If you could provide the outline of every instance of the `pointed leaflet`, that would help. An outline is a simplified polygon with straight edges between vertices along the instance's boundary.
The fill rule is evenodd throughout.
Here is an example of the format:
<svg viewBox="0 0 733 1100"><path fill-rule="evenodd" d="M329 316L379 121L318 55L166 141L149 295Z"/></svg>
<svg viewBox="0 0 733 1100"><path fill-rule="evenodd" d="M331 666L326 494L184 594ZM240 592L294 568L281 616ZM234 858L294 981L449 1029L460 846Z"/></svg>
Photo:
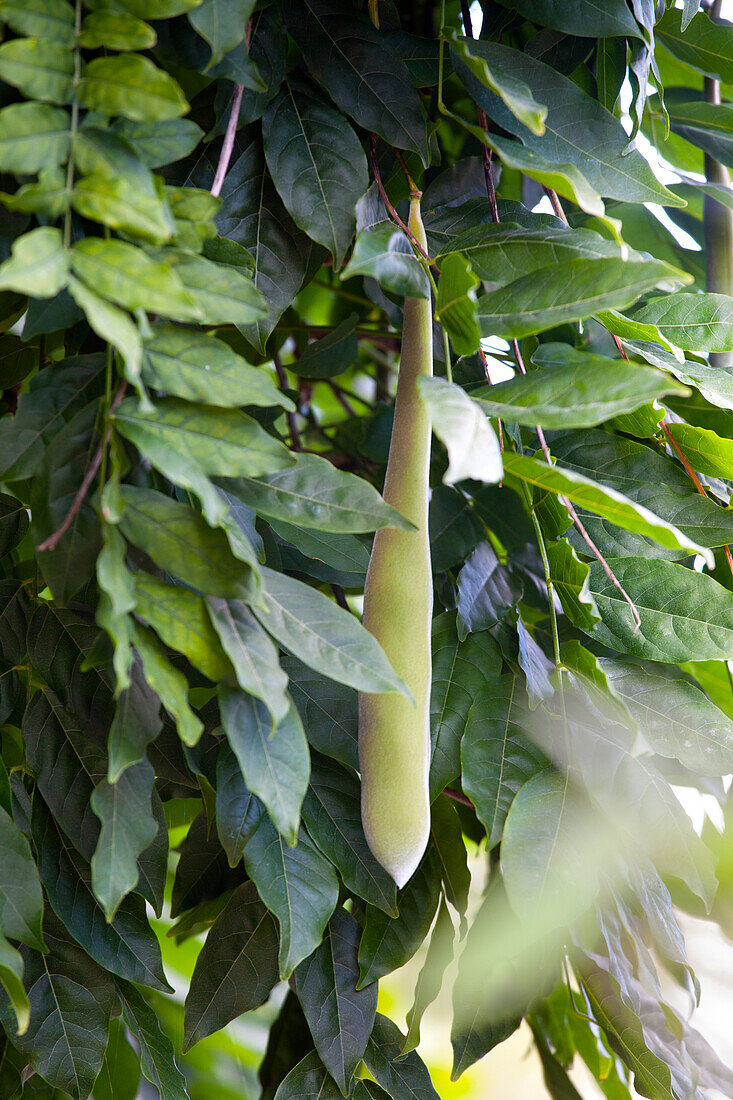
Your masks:
<svg viewBox="0 0 733 1100"><path fill-rule="evenodd" d="M341 1100L342 1094L334 1079L329 1074L315 1051L312 1051L293 1067L280 1084L274 1096L274 1100Z"/></svg>
<svg viewBox="0 0 733 1100"><path fill-rule="evenodd" d="M288 990L279 1013L270 1030L266 1050L258 1071L258 1076L262 1089L261 1100L273 1100L279 1085L306 1055L315 1051L305 1018L296 995L292 990ZM326 1079L332 1088L336 1087L330 1076L326 1075ZM325 1066L320 1065L325 1074Z"/></svg>
<svg viewBox="0 0 733 1100"><path fill-rule="evenodd" d="M631 655L659 661L720 660L733 659L733 595L711 577L669 562L630 557L610 559L610 566L636 606L641 618L641 626L636 631L628 606L596 563L591 563L590 587L603 621L593 629L593 636L609 647Z"/></svg>
<svg viewBox="0 0 733 1100"><path fill-rule="evenodd" d="M134 310L142 308L174 317L184 316L192 312L198 317L195 302L172 267L163 260L154 259L142 249L122 240L88 237L76 242L71 251L72 269L79 279L102 298L110 300L125 309Z"/></svg>
<svg viewBox="0 0 733 1100"><path fill-rule="evenodd" d="M299 965L294 974L295 989L302 1006L320 1058L339 1086L342 1093L346 1095L373 1028L377 1004L377 985L359 991L356 984L358 975L357 954L360 929L354 917L339 907L330 919L323 941L313 954Z"/></svg>
<svg viewBox="0 0 733 1100"><path fill-rule="evenodd" d="M454 930L446 903L441 899L437 917L433 930L423 966L416 984L413 1004L407 1014L406 1025L408 1029L404 1047L406 1053L419 1046L421 1021L426 1010L439 994L443 984L445 972L453 957Z"/></svg>
<svg viewBox="0 0 733 1100"><path fill-rule="evenodd" d="M632 532L645 535L665 547L702 553L709 562L711 553L689 537L672 522L652 512L645 506L622 494L612 487L595 482L584 474L567 467L549 466L534 457L505 452L504 457L505 472L542 490L566 495L575 503Z"/></svg>
<svg viewBox="0 0 733 1100"><path fill-rule="evenodd" d="M367 162L360 142L347 120L308 82L297 78L285 82L279 94L269 105L263 118L263 139L268 168L283 203L297 225L333 254L335 268L340 267L355 230L354 207L369 185Z"/></svg>
<svg viewBox="0 0 733 1100"><path fill-rule="evenodd" d="M22 942L38 950L44 949L41 924L43 912L43 901L37 869L27 840L7 812L0 806L0 849L2 853L0 864L0 934Z"/></svg>
<svg viewBox="0 0 733 1100"><path fill-rule="evenodd" d="M509 904L501 877L495 873L491 878L482 903L469 929L464 950L459 962L458 974L453 990L453 1021L451 1031L453 1054L451 1080L456 1081L463 1072L517 1029L528 1007L540 993L548 993L557 980L556 958L548 954L537 927L518 921Z"/></svg>
<svg viewBox="0 0 733 1100"><path fill-rule="evenodd" d="M358 358L358 342L355 330L358 314L353 313L328 333L317 340L310 342L305 348L299 359L289 364L288 369L299 376L309 378L331 378L345 372Z"/></svg>
<svg viewBox="0 0 733 1100"><path fill-rule="evenodd" d="M362 230L358 235L348 264L341 274L341 279L346 280L359 275L375 279L383 290L402 297L430 297L430 284L422 264L405 234L390 221L381 221Z"/></svg>
<svg viewBox="0 0 733 1100"><path fill-rule="evenodd" d="M459 255L454 254L446 257L441 263L441 274L436 305L436 317L448 334L453 348L458 355L469 355L476 352L480 345L480 333L476 319L476 289L480 281L469 262L463 254Z"/></svg>
<svg viewBox="0 0 733 1100"><path fill-rule="evenodd" d="M542 215L533 214L530 219L518 212L513 210L502 223L488 224L481 220L475 225L467 218L467 228L461 228L461 221L455 227L457 232L440 239L439 259L457 252L464 256L480 279L490 282L496 287L506 285L523 276L542 268L576 258L624 258L625 254L617 243L587 229L572 229L556 223L542 224ZM640 253L630 253L636 260L640 259ZM430 237L436 232L431 221ZM466 215L471 210L470 205L466 203ZM445 209L439 213L445 218ZM480 218L481 208L476 211Z"/></svg>
<svg viewBox="0 0 733 1100"><path fill-rule="evenodd" d="M11 290L41 298L52 298L66 286L69 265L68 252L64 248L60 230L42 226L16 239L12 246L12 254L0 267L0 290Z"/></svg>
<svg viewBox="0 0 733 1100"><path fill-rule="evenodd" d="M144 122L156 122L179 118L187 112L188 104L178 83L149 59L137 54L121 54L116 56L98 57L86 64L76 93L83 106L109 116L120 115L133 121Z"/></svg>
<svg viewBox="0 0 733 1100"><path fill-rule="evenodd" d="M435 915L440 894L439 864L430 850L419 867L397 897L398 915L393 917L372 906L367 905L365 923L358 954L359 972L358 988L362 989L405 964L416 952L426 937Z"/></svg>
<svg viewBox="0 0 733 1100"><path fill-rule="evenodd" d="M152 336L144 341L143 379L148 385L172 395L221 407L240 407L244 405L271 406L276 405L289 409L294 409L292 401L277 389L272 376L266 369L253 367L221 340L203 332L179 326L155 324Z"/></svg>
<svg viewBox="0 0 733 1100"><path fill-rule="evenodd" d="M180 736L184 744L192 745L197 742L203 730L202 724L191 708L188 702L188 682L184 674L170 663L161 644L153 632L136 622L133 628L133 641L140 658L145 678L151 688L158 696L162 704L175 721Z"/></svg>
<svg viewBox="0 0 733 1100"><path fill-rule="evenodd" d="M237 889L209 931L206 942L198 956L186 998L185 1015L184 1051L237 1017L258 1007L266 1001L278 980L278 939L275 921L259 899L253 883L248 881Z"/></svg>
<svg viewBox="0 0 733 1100"><path fill-rule="evenodd" d="M31 381L28 391L20 396L16 416L0 419L0 474L5 481L18 480L32 476L39 469L46 447L54 437L75 414L103 391L104 355L89 355L67 360L55 366L53 371L40 371Z"/></svg>
<svg viewBox="0 0 733 1100"><path fill-rule="evenodd" d="M196 667L214 682L229 681L232 675L231 667L208 617L204 599L190 590L181 586L167 584L145 573L136 573L136 612L153 627L165 643L185 654Z"/></svg>
<svg viewBox="0 0 733 1100"><path fill-rule="evenodd" d="M9 105L0 110L0 170L21 175L31 175L45 168L62 164L68 156L70 138L68 113L64 110L41 103L29 102Z"/></svg>
<svg viewBox="0 0 733 1100"><path fill-rule="evenodd" d="M89 955L107 971L163 991L170 990L163 971L159 945L145 915L145 903L140 896L131 895L123 900L112 923L108 923L93 894L89 866L69 845L40 798L35 798L33 808L32 831L39 858L39 872L53 910Z"/></svg>
<svg viewBox="0 0 733 1100"><path fill-rule="evenodd" d="M602 38L613 36L642 38L642 31L629 10L624 0L608 0L601 6L594 0L581 0L569 10L561 0L514 0L511 6L527 18L532 19L541 25L564 31L570 34ZM500 0L502 6L509 7L509 3Z"/></svg>
<svg viewBox="0 0 733 1100"><path fill-rule="evenodd" d="M559 323L587 318L600 311L615 308L621 309L632 304L646 291L671 278L681 282L689 282L690 278L659 260L642 261L604 258L600 259L575 259L540 269L479 298L476 309L477 319L482 336L497 335L507 338L518 338L552 328Z"/></svg>
<svg viewBox="0 0 733 1100"><path fill-rule="evenodd" d="M560 743L550 726L537 725L535 734L548 754L561 760L567 754L580 774L589 793L605 812L605 823L586 818L585 832L575 839L581 850L575 853L575 864L601 857L612 840L616 847L630 842L637 855L640 847L652 859L660 872L681 879L709 907L715 892L715 860L711 851L697 835L673 790L649 756L633 756L630 744L631 734L626 726L619 724L615 714L601 698L599 705L574 675L570 672L565 679L565 737Z"/></svg>
<svg viewBox="0 0 733 1100"><path fill-rule="evenodd" d="M670 425L670 433L679 445L686 458L696 471L715 477L728 478L733 474L733 440L708 429L684 423Z"/></svg>
<svg viewBox="0 0 733 1100"><path fill-rule="evenodd" d="M433 747L430 774L430 790L432 799L460 774L460 746L470 706L485 678L499 672L501 667L500 653L497 645L487 632L470 633L464 640L460 640L456 628L455 614L447 611L433 619L432 633L431 739Z"/></svg>
<svg viewBox="0 0 733 1100"><path fill-rule="evenodd" d="M106 780L93 791L91 804L101 823L100 836L91 862L92 884L94 892L104 909L107 920L111 920L123 898L137 885L139 876L138 859L154 840L158 829L151 810L151 795L155 778L154 772L146 758L127 768L114 784Z"/></svg>
<svg viewBox="0 0 733 1100"><path fill-rule="evenodd" d="M28 1029L30 1012L29 999L23 984L24 962L21 953L8 941L0 929L0 987L4 992L10 1004L11 1012L6 1014L5 1028L13 1035L25 1033ZM2 1072L4 1059L2 1046L0 1043L0 1086L6 1085L6 1081ZM2 1007L0 1007L0 1017L2 1014Z"/></svg>
<svg viewBox="0 0 733 1100"><path fill-rule="evenodd" d="M655 34L659 40L676 58L710 76L726 82L733 80L733 46L727 22L711 20L705 12L690 16L688 12L689 0L686 0L685 13L673 8L666 12L655 28Z"/></svg>
<svg viewBox="0 0 733 1100"><path fill-rule="evenodd" d="M246 692L263 701L270 713L273 726L284 720L291 704L287 694L288 678L279 665L277 648L244 603L240 601L209 598L207 602L208 612L213 626L227 655L232 663L239 686Z"/></svg>
<svg viewBox="0 0 733 1100"><path fill-rule="evenodd" d="M262 571L264 583L264 610L254 609L257 618L279 643L307 664L325 675L363 691L382 692L407 690L392 668L381 647L353 615L343 610L321 593L297 580L264 567Z"/></svg>
<svg viewBox="0 0 733 1100"><path fill-rule="evenodd" d="M405 1037L397 1026L385 1016L377 1012L375 1025L364 1055L364 1060L370 1073L393 1100L438 1100L438 1095L432 1084L428 1070L415 1051L402 1055Z"/></svg>
<svg viewBox="0 0 733 1100"><path fill-rule="evenodd" d="M241 858L245 844L254 831L265 812L261 802L246 788L237 760L228 743L224 742L220 747L216 768L216 824L219 840L226 853L230 867L235 867Z"/></svg>
<svg viewBox="0 0 733 1100"><path fill-rule="evenodd" d="M176 1063L173 1046L167 1035L162 1031L157 1014L131 982L116 979L115 984L121 1003L124 1020L140 1047L142 1071L146 1078L158 1089L160 1100L188 1100L185 1080Z"/></svg>
<svg viewBox="0 0 733 1100"><path fill-rule="evenodd" d="M126 313L99 296L77 279L71 278L69 282L69 290L74 301L83 312L90 326L96 334L115 348L121 356L125 367L125 376L138 390L146 405L147 400L141 389L140 378L142 358L142 341L139 331Z"/></svg>
<svg viewBox="0 0 733 1100"><path fill-rule="evenodd" d="M201 812L194 820L179 848L180 858L176 870L171 899L171 917L177 917L183 912L220 897L227 891L241 884L244 876L240 868L232 872L214 828L210 828L206 813Z"/></svg>
<svg viewBox="0 0 733 1100"><path fill-rule="evenodd" d="M47 914L44 923L44 937L49 949L46 955L25 947L21 949L24 961L24 983L29 993L30 1015L28 1028L21 1037L15 1034L4 1002L4 994L0 993L0 1017L12 1036L14 1045L26 1056L37 1073L53 1086L71 1094L74 1100L87 1100L102 1063L107 1043L107 1032L114 994L111 976L78 947L62 924L51 914Z"/></svg>
<svg viewBox="0 0 733 1100"><path fill-rule="evenodd" d="M255 599L258 591L258 566L254 552L243 539L241 549L249 548L250 556L247 562L234 557L228 540L221 528L213 528L186 504L174 500L164 494L148 489L126 485L121 488L122 513L119 526L127 539L146 552L159 568L177 577L203 594L232 598Z"/></svg>
<svg viewBox="0 0 733 1100"><path fill-rule="evenodd" d="M282 978L287 978L298 964L314 950L320 942L327 922L338 901L338 881L335 871L302 830L296 847L290 849L267 817L263 817L244 849L245 866L263 901L278 920L280 931L279 970Z"/></svg>
<svg viewBox="0 0 733 1100"><path fill-rule="evenodd" d="M539 908L549 911L551 920L563 922L589 906L598 889L598 879L592 862L598 851L587 848L590 810L571 787L569 779L550 770L535 775L521 787L511 806L505 822L501 850L502 873L510 905L524 921L535 919Z"/></svg>
<svg viewBox="0 0 733 1100"><path fill-rule="evenodd" d="M226 483L231 492L257 512L270 518L324 531L361 533L388 526L410 529L409 521L384 501L376 490L364 479L337 469L332 463L317 455L299 454L295 465L277 472L269 472L259 477L246 477Z"/></svg>
<svg viewBox="0 0 733 1100"><path fill-rule="evenodd" d="M441 878L445 898L460 916L461 938L466 934L466 917L471 879L460 819L456 807L446 793L433 802L431 809L431 833L435 863Z"/></svg>
<svg viewBox="0 0 733 1100"><path fill-rule="evenodd" d="M501 840L506 819L515 798L525 783L544 769L547 761L525 732L529 718L520 680L514 673L504 675L487 678L470 707L461 748L463 789L474 805L479 819L486 829L488 846L492 847Z"/></svg>
<svg viewBox="0 0 733 1100"><path fill-rule="evenodd" d="M296 658L286 655L282 659L282 665L289 678L289 691L299 711L311 746L320 752L358 772L358 750L357 746L358 724L357 691L316 672Z"/></svg>
<svg viewBox="0 0 733 1100"><path fill-rule="evenodd" d="M733 303L728 295L711 293L702 295L690 293L678 293L653 300L637 312L633 319L638 322L657 326L664 337L680 347L697 353L729 351L733 349Z"/></svg>
<svg viewBox="0 0 733 1100"><path fill-rule="evenodd" d="M703 691L672 667L662 668L618 660L601 659L600 665L608 680L611 691L623 701L639 725L646 742L656 754L679 760L683 766L700 775L728 774L733 766L733 721L709 700Z"/></svg>
<svg viewBox="0 0 733 1100"><path fill-rule="evenodd" d="M237 758L246 785L264 804L274 824L290 845L297 843L301 804L308 785L310 762L307 740L297 711L292 703L284 719L273 729L268 709L261 701L236 689L222 685L219 689L219 703L222 723L228 740Z"/></svg>
<svg viewBox="0 0 733 1100"><path fill-rule="evenodd" d="M233 323L243 327L257 321L265 315L266 303L250 278L250 269L246 274L235 264L213 262L203 257L181 249L167 249L162 252L164 259L172 266L186 288L194 298L196 305L194 310L179 313L182 319L199 320L211 325Z"/></svg>
<svg viewBox="0 0 733 1100"><path fill-rule="evenodd" d="M130 664L132 660L131 642L134 625L131 613L135 606L133 577L126 564L126 547L125 542L114 523L103 520L101 527L102 547L98 555L96 565L97 580L100 590L100 599L97 611L97 622L107 632L114 646L113 666L115 675L116 692L120 692L130 686ZM102 510L109 512L109 498L107 491L111 481L102 490Z"/></svg>
<svg viewBox="0 0 733 1100"><path fill-rule="evenodd" d="M569 469L586 478L596 480L608 488L622 493L637 505L647 507L662 520L673 525L687 537L705 546L718 546L728 541L733 532L726 510L695 492L686 473L679 465L640 442L598 430L589 430L555 436L551 450L563 464L563 475ZM635 529L627 520L615 519L617 523L631 531ZM578 499L582 518L589 505ZM606 515L610 520L614 518L609 511Z"/></svg>
<svg viewBox="0 0 733 1100"><path fill-rule="evenodd" d="M259 351L264 351L265 343L284 310L290 305L298 292L308 269L312 247L311 242L294 223L285 209L266 170L264 155L258 140L254 140L230 167L222 189L222 207L216 220L220 233L249 249L255 258L254 284L267 303L268 313L266 318L247 326L244 332Z"/></svg>
<svg viewBox="0 0 733 1100"><path fill-rule="evenodd" d="M188 13L188 18L191 25L208 43L211 48L211 54L207 70L219 63L223 57L241 43L245 35L245 28L255 5L254 0L237 0L233 3L229 0L205 0Z"/></svg>
<svg viewBox="0 0 733 1100"><path fill-rule="evenodd" d="M140 1056L132 1047L127 1039L125 1026L120 1018L113 1018L110 1022L108 1041L102 1066L93 1089L92 1100L135 1100L138 1093L140 1074Z"/></svg>
<svg viewBox="0 0 733 1100"><path fill-rule="evenodd" d="M445 445L449 456L449 467L443 477L444 483L449 485L465 479L494 483L501 480L503 471L501 453L498 440L486 415L459 386L440 378L421 378L418 384L421 397L427 407L433 430Z"/></svg>
<svg viewBox="0 0 733 1100"><path fill-rule="evenodd" d="M611 1047L634 1074L635 1089L643 1095L652 1096L661 1100L672 1100L670 1068L647 1048L642 1024L633 1011L626 1006L621 998L618 985L612 976L590 962L582 966L582 983L595 1017L600 1024Z"/></svg>
<svg viewBox="0 0 733 1100"><path fill-rule="evenodd" d="M454 30L450 36L452 52L478 81L499 97L517 120L537 135L542 135L545 130L545 119L547 115L547 107L535 101L529 87L513 73L511 62L507 65L500 54L483 53L480 43L478 51L473 39L460 36Z"/></svg>
<svg viewBox="0 0 733 1100"><path fill-rule="evenodd" d="M560 169L569 164L576 166L598 194L631 202L654 202L677 206L682 201L657 181L641 154L633 147L629 150L627 136L617 119L566 77L530 55L498 43L484 40L470 44L471 54L492 66L496 66L528 85L534 97L547 106L544 134L534 134L515 118L511 111L477 79L454 52L456 71L476 101L501 128L520 137L527 151L556 164Z"/></svg>
<svg viewBox="0 0 733 1100"><path fill-rule="evenodd" d="M411 84L404 62L379 33L365 14L357 13L341 0L286 0L284 10L287 26L303 53L309 68L343 110L350 114L361 127L378 133L391 145L419 153L424 164L428 162L427 135L422 107L418 94Z"/></svg>
<svg viewBox="0 0 733 1100"><path fill-rule="evenodd" d="M325 757L318 755L313 758L310 782L302 808L303 820L314 843L339 872L347 889L370 904L393 916L397 915L396 900L396 887L393 879L377 862L368 847L361 822L360 797L360 784L352 772Z"/></svg>
<svg viewBox="0 0 733 1100"><path fill-rule="evenodd" d="M23 719L23 741L28 762L35 775L37 786L67 836L87 859L91 859L99 835L99 824L91 808L90 801L94 787L107 777L107 758L102 743L85 735L77 722L52 691L47 689L36 693L26 709Z"/></svg>
<svg viewBox="0 0 733 1100"><path fill-rule="evenodd" d="M533 357L533 363L542 368L491 387L481 387L471 391L471 398L481 406L488 416L496 416L529 426L539 423L542 427L563 429L589 427L612 417L638 409L647 402L660 398L666 394L685 395L681 387L657 370L621 360L613 360L579 351L562 344L543 344Z"/></svg>
<svg viewBox="0 0 733 1100"><path fill-rule="evenodd" d="M145 453L147 440L151 435L156 442L165 443L180 455L195 459L205 474L224 476L246 476L267 473L293 465L295 460L280 442L268 434L256 421L239 410L191 405L177 398L168 398L160 400L152 412L143 414L132 400L123 401L114 415L121 431Z"/></svg>
<svg viewBox="0 0 733 1100"><path fill-rule="evenodd" d="M145 680L139 663L135 662L132 668L131 684L117 699L114 717L108 733L108 750L109 756L107 777L111 783L116 782L125 769L143 759L147 747L158 735L161 729L160 706L158 697Z"/></svg>

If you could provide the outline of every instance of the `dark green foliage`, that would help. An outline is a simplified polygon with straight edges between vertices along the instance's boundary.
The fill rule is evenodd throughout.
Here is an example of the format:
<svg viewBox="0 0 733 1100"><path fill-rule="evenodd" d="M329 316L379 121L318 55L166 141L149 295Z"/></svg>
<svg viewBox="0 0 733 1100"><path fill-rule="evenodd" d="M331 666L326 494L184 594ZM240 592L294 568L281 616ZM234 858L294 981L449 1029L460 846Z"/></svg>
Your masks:
<svg viewBox="0 0 733 1100"><path fill-rule="evenodd" d="M454 978L454 1079L527 1020L551 1096L577 1100L573 1063L581 1060L608 1097L701 1100L711 1091L733 1095L733 1074L675 1010L670 982L701 992L685 950L678 910L731 927L730 801L721 778L733 772L733 589L729 553L733 475L733 206L725 169L732 164L733 25L697 3L419 0L410 4L347 0L0 0L0 1100L132 1100L145 1089L164 1100L257 1096L265 1100L436 1100L428 1069L416 1050L447 975ZM400 891L364 839L358 759L358 695L405 687L359 616L374 531L411 525L382 499L405 295L431 300L436 375L419 390L434 429L429 526L434 582L429 847L416 873ZM411 959L416 982L405 1035L377 1009L378 983ZM673 788L725 801L726 831L696 833ZM417 251L402 228L412 188L421 189L429 257ZM660 203L701 249L692 253L656 215ZM680 183L659 183L648 146L680 173Z"/></svg>

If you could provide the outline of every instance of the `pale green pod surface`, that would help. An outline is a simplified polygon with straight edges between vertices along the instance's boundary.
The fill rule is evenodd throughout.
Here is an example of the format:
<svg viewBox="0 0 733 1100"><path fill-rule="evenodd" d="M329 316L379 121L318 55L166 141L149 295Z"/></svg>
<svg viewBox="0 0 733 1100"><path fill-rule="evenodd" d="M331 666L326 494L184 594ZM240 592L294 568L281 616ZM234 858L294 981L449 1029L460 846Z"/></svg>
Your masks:
<svg viewBox="0 0 733 1100"><path fill-rule="evenodd" d="M433 594L428 521L431 426L416 383L422 375L432 375L432 316L430 299L405 299L401 355L392 436L383 497L416 525L415 532L383 527L376 533L365 585L364 624L379 642L411 692L416 704L400 693L359 694L359 756L362 786L362 819L367 840L375 857L401 887L407 882L420 862L428 841L430 828L428 777L430 757L429 709L431 680L431 629ZM418 197L412 198L409 228L421 244L426 247Z"/></svg>

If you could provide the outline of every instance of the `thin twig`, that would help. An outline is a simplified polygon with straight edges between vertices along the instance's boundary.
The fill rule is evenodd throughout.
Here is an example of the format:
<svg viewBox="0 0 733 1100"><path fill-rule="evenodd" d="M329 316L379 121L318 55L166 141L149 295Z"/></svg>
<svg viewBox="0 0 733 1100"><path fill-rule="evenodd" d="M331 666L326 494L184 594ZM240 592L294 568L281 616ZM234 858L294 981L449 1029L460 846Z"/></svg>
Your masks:
<svg viewBox="0 0 733 1100"><path fill-rule="evenodd" d="M707 498L708 495L700 480L669 429L666 419L662 419L660 424L666 438L674 450L698 493ZM733 558L729 545L725 544L723 548L727 563L732 576L733 576Z"/></svg>
<svg viewBox="0 0 733 1100"><path fill-rule="evenodd" d="M598 561L611 583L615 586L629 606L635 623L634 636L641 626L641 618L634 602L618 580L599 549L593 541L579 518L570 500L564 496L559 496L560 500L566 508L572 521L579 533Z"/></svg>
<svg viewBox="0 0 733 1100"><path fill-rule="evenodd" d="M244 89L242 84L235 84L230 113L214 180L211 189L211 194L218 197L220 195L232 155L239 117L240 108Z"/></svg>
<svg viewBox="0 0 733 1100"><path fill-rule="evenodd" d="M371 163L373 174L383 202L392 220L396 223L409 239L415 249L430 266L437 270L437 266L430 258L428 254L398 213L388 196L383 183L376 156L376 144L377 138L376 134L372 133L370 143Z"/></svg>
<svg viewBox="0 0 733 1100"><path fill-rule="evenodd" d="M286 412L286 419L291 439L292 449L297 452L302 451L302 445L300 435L297 424L296 414L291 412ZM279 356L278 353L274 353L272 357L279 383L281 389L285 390L289 388L286 373Z"/></svg>
<svg viewBox="0 0 733 1100"><path fill-rule="evenodd" d="M419 190L412 178L403 155L400 150L394 148L394 153L404 175L411 193L412 192Z"/></svg>
<svg viewBox="0 0 733 1100"><path fill-rule="evenodd" d="M330 587L334 596L335 601L339 607L350 612L350 608L346 599L344 590L342 586L333 582Z"/></svg>
<svg viewBox="0 0 733 1100"><path fill-rule="evenodd" d="M445 787L444 792L448 797L461 804L473 808L473 804L469 798L461 792L457 791L453 788Z"/></svg>
<svg viewBox="0 0 733 1100"><path fill-rule="evenodd" d="M108 422L101 442L85 474L84 478L68 512L60 526L36 548L38 552L51 551L55 550L62 537L71 527L87 496L99 470L103 454L109 440L112 428ZM109 411L111 414L121 402L128 384L123 379L111 403Z"/></svg>
<svg viewBox="0 0 733 1100"><path fill-rule="evenodd" d="M344 408L348 415L355 416L356 412L343 392L333 381L329 379L328 384L333 393L340 405Z"/></svg>
<svg viewBox="0 0 733 1100"><path fill-rule="evenodd" d="M467 37L473 37L472 19L471 18L469 0L460 0L461 15L464 26L464 32Z"/></svg>
<svg viewBox="0 0 733 1100"><path fill-rule="evenodd" d="M553 189L543 185L543 190L549 199L555 214L566 226L570 225L568 219L561 204L557 194Z"/></svg>

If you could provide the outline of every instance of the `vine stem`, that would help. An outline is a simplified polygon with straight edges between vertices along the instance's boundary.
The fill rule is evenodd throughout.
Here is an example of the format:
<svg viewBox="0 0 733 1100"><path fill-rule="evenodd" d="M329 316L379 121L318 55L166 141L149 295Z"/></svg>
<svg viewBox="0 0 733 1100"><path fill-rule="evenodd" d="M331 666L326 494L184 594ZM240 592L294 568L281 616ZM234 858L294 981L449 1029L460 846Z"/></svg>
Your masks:
<svg viewBox="0 0 733 1100"><path fill-rule="evenodd" d="M111 434L111 426L108 422L104 431L103 438L85 474L84 478L68 512L60 526L36 548L38 552L51 551L55 550L62 537L70 528L81 508L89 492L101 465L103 455ZM127 381L123 380L117 390L109 408L109 414L113 412L123 399L127 386Z"/></svg>
<svg viewBox="0 0 733 1100"><path fill-rule="evenodd" d="M674 450L696 489L699 494L707 498L708 495L699 478L687 459L679 445L670 431L666 419L663 419L660 424L666 438L671 446ZM733 576L733 558L729 545L725 544L723 547L725 558L732 576Z"/></svg>
<svg viewBox="0 0 733 1100"><path fill-rule="evenodd" d="M430 258L428 254L403 220L390 200L386 192L377 160L376 151L377 135L373 132L370 137L370 156L372 170L380 195L390 217L400 228L410 241L416 251L429 266L437 270L437 266Z"/></svg>
<svg viewBox="0 0 733 1100"><path fill-rule="evenodd" d="M292 449L297 452L302 452L302 443L297 424L296 414L291 412L286 412L286 419L291 439ZM280 386L284 390L288 388L287 376L278 353L274 353L272 358Z"/></svg>
<svg viewBox="0 0 733 1100"><path fill-rule="evenodd" d="M235 83L233 96L226 130L213 183L211 189L211 194L218 198L221 192L231 159L235 140L244 88L242 84ZM246 22L244 39L247 49L250 47L253 29L252 18Z"/></svg>
<svg viewBox="0 0 733 1100"><path fill-rule="evenodd" d="M220 195L229 166L233 150L243 93L243 84L235 84L228 122L214 180L211 189L211 194L217 197Z"/></svg>

